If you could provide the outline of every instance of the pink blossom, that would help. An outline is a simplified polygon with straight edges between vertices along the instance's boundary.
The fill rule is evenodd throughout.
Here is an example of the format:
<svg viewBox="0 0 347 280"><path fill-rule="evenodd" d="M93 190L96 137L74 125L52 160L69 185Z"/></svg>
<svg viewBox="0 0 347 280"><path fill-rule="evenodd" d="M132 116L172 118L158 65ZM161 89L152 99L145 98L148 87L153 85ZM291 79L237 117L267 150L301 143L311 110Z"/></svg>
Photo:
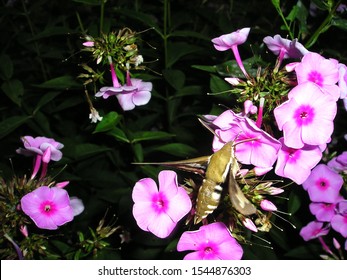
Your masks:
<svg viewBox="0 0 347 280"><path fill-rule="evenodd" d="M53 230L66 223L72 221L73 217L73 210L70 204L69 196L66 190L60 188L54 187L50 188L46 186L42 186L29 193L22 197L21 202L21 207L24 213L30 217L39 228Z"/></svg>
<svg viewBox="0 0 347 280"><path fill-rule="evenodd" d="M337 172L346 172L347 170L347 151L344 151L344 152L337 156L331 159L327 164L328 166Z"/></svg>
<svg viewBox="0 0 347 280"><path fill-rule="evenodd" d="M327 165L323 164L318 164L312 171L310 175L307 179L303 184L304 189L307 189L311 202L333 203L337 202L340 196L339 195L340 190L343 184L343 180L341 176L337 173L331 170Z"/></svg>
<svg viewBox="0 0 347 280"><path fill-rule="evenodd" d="M309 206L310 210L313 215L315 215L316 219L321 222L330 222L333 217L335 214L335 210L336 204L332 203L328 204L329 203L311 203Z"/></svg>
<svg viewBox="0 0 347 280"><path fill-rule="evenodd" d="M345 238L347 238L347 215L345 215L335 214L331 221L331 225L334 230L338 232Z"/></svg>
<svg viewBox="0 0 347 280"><path fill-rule="evenodd" d="M65 146L61 143L56 141L52 138L42 137L38 137L34 138L31 136L25 136L21 138L21 139L24 144L25 149L20 148L15 151L18 153L27 156L36 156L34 161L33 170L31 177L33 179L36 175L41 167L41 163L43 163L41 174L41 179L46 175L48 163L52 160L55 161L59 161L62 157L62 153L60 150Z"/></svg>
<svg viewBox="0 0 347 280"><path fill-rule="evenodd" d="M296 149L287 147L284 143L283 137L278 140L281 142L282 146L278 153L278 157L277 162L275 169L275 173L280 176L291 179L297 184L301 184L307 179L311 172L311 169L318 164L322 157L322 152L318 146L313 146L305 145L300 149Z"/></svg>
<svg viewBox="0 0 347 280"><path fill-rule="evenodd" d="M299 43L297 39L291 40L283 38L279 35L278 34L273 37L269 36L268 36L263 39L263 41L272 52L276 55L278 55L278 66L280 65L283 59L292 58L300 58L304 56L305 54L309 52L301 43Z"/></svg>
<svg viewBox="0 0 347 280"><path fill-rule="evenodd" d="M317 53L309 52L303 58L300 64L295 67L295 71L297 76L298 85L307 82L312 82L316 84L321 87L324 92L332 96L335 101L340 97L340 92L339 87L335 84L338 82L339 78L338 61L331 59L327 59Z"/></svg>
<svg viewBox="0 0 347 280"><path fill-rule="evenodd" d="M298 149L302 148L305 144L310 145L322 145L328 142L334 129L334 123L333 123L337 110L336 102L328 95L323 93L321 89L316 84L309 82L295 86L288 94L289 99L276 108L274 110L275 119L280 130L283 130L284 138L284 142L287 147Z"/></svg>
<svg viewBox="0 0 347 280"><path fill-rule="evenodd" d="M254 232L258 232L258 230L256 226L250 218L244 218L242 221L243 225L250 230Z"/></svg>
<svg viewBox="0 0 347 280"><path fill-rule="evenodd" d="M212 43L213 43L215 48L219 51L225 51L230 49L232 50L235 57L235 59L238 64L238 65L245 76L248 77L248 75L245 69L240 56L238 49L238 45L242 44L247 40L249 32L250 32L250 28L243 28L229 34L222 35L216 38L212 39Z"/></svg>
<svg viewBox="0 0 347 280"><path fill-rule="evenodd" d="M92 41L85 41L87 42L83 42L82 45L86 47L94 47L94 42Z"/></svg>
<svg viewBox="0 0 347 280"><path fill-rule="evenodd" d="M125 93L130 92L136 88L134 87L124 87L119 83L114 66L114 65L110 57L109 56L109 61L111 74L113 86L102 87L95 95L97 97L102 97L105 99L109 98L108 97L116 95L116 96L121 93Z"/></svg>
<svg viewBox="0 0 347 280"><path fill-rule="evenodd" d="M21 139L24 145L24 149L22 148L17 149L16 152L23 155L27 156L31 156L38 155L43 156L44 152L46 152L48 148L49 150L50 148L50 160L57 161L59 161L62 157L62 153L60 150L65 146L61 143L56 141L52 138L42 137L37 137L33 138L32 136L25 136L21 138Z"/></svg>
<svg viewBox="0 0 347 280"><path fill-rule="evenodd" d="M134 200L133 213L134 217L138 225L142 230L151 232L158 237L163 238L168 237L175 227L178 221L184 217L191 209L192 205L189 197L184 188L178 186L176 172L165 170L159 173L159 191L154 180L150 178L146 178L142 179L135 184L132 194L133 202Z"/></svg>
<svg viewBox="0 0 347 280"><path fill-rule="evenodd" d="M129 89L133 88L134 89L128 91L124 91L120 94L116 95L117 98L120 105L124 111L126 111L131 110L135 108L135 106L139 106L147 104L151 98L152 83L150 82L144 82L140 79L131 78L131 85L128 85Z"/></svg>
<svg viewBox="0 0 347 280"><path fill-rule="evenodd" d="M186 260L240 260L243 254L243 250L239 243L237 242L235 238L231 236L230 232L224 224L220 222L214 223L202 226L196 231L190 231L184 232L178 242L177 247L177 251L181 252L182 251L190 250L195 251L188 254L183 258Z"/></svg>
<svg viewBox="0 0 347 280"><path fill-rule="evenodd" d="M240 162L244 164L251 164L257 167L266 168L271 167L277 159L277 154L281 145L278 140L277 140L261 129L249 118L237 115L232 110L228 110L224 112L213 121L213 124L218 127L215 131L216 135L213 142L213 148L214 152L218 150L226 143L230 141L235 141L235 155ZM253 139L247 142L245 139ZM241 143L237 144L240 141L246 141Z"/></svg>
<svg viewBox="0 0 347 280"><path fill-rule="evenodd" d="M326 235L329 233L329 229L328 227L324 227L323 228L324 224L323 222L312 221L301 229L300 232L301 237L306 241L322 236Z"/></svg>
<svg viewBox="0 0 347 280"><path fill-rule="evenodd" d="M270 201L265 199L260 202L260 206L263 210L268 211L277 211L277 207Z"/></svg>

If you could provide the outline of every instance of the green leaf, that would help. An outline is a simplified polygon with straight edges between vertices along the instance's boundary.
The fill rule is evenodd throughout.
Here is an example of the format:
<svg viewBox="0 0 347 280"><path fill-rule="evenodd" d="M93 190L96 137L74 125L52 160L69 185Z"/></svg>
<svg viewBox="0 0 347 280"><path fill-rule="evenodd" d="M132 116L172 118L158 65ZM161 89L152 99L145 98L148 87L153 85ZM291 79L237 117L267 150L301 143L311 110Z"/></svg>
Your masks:
<svg viewBox="0 0 347 280"><path fill-rule="evenodd" d="M212 75L211 78L210 82L210 86L212 93L220 93L228 91L230 91L231 88L229 84L219 77L215 75Z"/></svg>
<svg viewBox="0 0 347 280"><path fill-rule="evenodd" d="M211 41L211 38L199 32L191 31L189 30L185 31L187 30L180 31L182 30L178 30L171 33L170 32L170 37L179 37L194 38L201 39L205 40L209 42Z"/></svg>
<svg viewBox="0 0 347 280"><path fill-rule="evenodd" d="M171 67L179 60L183 57L189 54L197 52L201 50L202 48L198 46L191 44L181 42L175 43L170 42L169 44L168 42L168 58L166 68L170 68Z"/></svg>
<svg viewBox="0 0 347 280"><path fill-rule="evenodd" d="M216 70L216 66L212 66L198 65L192 65L192 68L204 71L211 73L215 73L217 72Z"/></svg>
<svg viewBox="0 0 347 280"><path fill-rule="evenodd" d="M143 162L144 158L142 145L139 143L135 143L133 146L133 150L135 155L136 161L137 162Z"/></svg>
<svg viewBox="0 0 347 280"><path fill-rule="evenodd" d="M30 116L12 116L14 117L10 117L1 122L0 123L0 139L4 138L6 136L24 123L29 119L32 117Z"/></svg>
<svg viewBox="0 0 347 280"><path fill-rule="evenodd" d="M34 114L41 108L57 97L57 96L61 94L61 92L47 92L42 96L37 104L37 105L34 111Z"/></svg>
<svg viewBox="0 0 347 280"><path fill-rule="evenodd" d="M40 88L50 89L54 89L67 90L73 88L81 88L82 86L81 84L76 81L73 77L68 75L64 75L64 76L57 77L50 80L44 82L44 83L37 85L36 86Z"/></svg>
<svg viewBox="0 0 347 280"><path fill-rule="evenodd" d="M92 156L100 154L111 150L110 148L97 145L89 143L84 143L82 144L76 145L74 148L74 158L78 160L79 160L91 157Z"/></svg>
<svg viewBox="0 0 347 280"><path fill-rule="evenodd" d="M115 127L119 122L121 118L121 117L117 112L111 111L113 112L109 112L107 115L103 116L103 117L102 121L98 123L93 133L97 133L109 131L115 128Z"/></svg>
<svg viewBox="0 0 347 280"><path fill-rule="evenodd" d="M185 73L179 70L167 69L163 71L163 75L165 79L173 88L177 90L181 89L184 85L185 81Z"/></svg>
<svg viewBox="0 0 347 280"><path fill-rule="evenodd" d="M16 105L21 106L22 97L24 93L24 88L22 82L16 79L12 80L8 80L4 82L1 86L1 88L4 92Z"/></svg>
<svg viewBox="0 0 347 280"><path fill-rule="evenodd" d="M331 24L332 25L337 27L345 31L347 31L347 20L345 19L335 17L335 18L332 19Z"/></svg>
<svg viewBox="0 0 347 280"><path fill-rule="evenodd" d="M122 141L120 142L130 143L130 142L126 135L122 130L117 127L115 127L110 131L106 133L106 134L111 136L115 138L117 140Z"/></svg>
<svg viewBox="0 0 347 280"><path fill-rule="evenodd" d="M3 80L7 80L11 78L13 74L13 64L11 58L7 55L4 54L0 56L0 76Z"/></svg>
<svg viewBox="0 0 347 280"><path fill-rule="evenodd" d="M174 137L176 135L161 131L139 131L141 132L136 132L133 134L132 141L134 143L141 141L155 140L166 139Z"/></svg>

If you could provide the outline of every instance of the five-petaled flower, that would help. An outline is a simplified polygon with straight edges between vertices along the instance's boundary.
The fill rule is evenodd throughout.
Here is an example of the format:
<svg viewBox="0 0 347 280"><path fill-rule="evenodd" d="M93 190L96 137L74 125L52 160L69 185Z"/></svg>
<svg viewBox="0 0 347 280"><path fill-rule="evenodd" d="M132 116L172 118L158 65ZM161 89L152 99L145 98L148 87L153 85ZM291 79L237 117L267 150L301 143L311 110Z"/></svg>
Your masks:
<svg viewBox="0 0 347 280"><path fill-rule="evenodd" d="M181 252L182 251L192 250L193 252L187 254L184 258L186 260L240 260L243 254L243 250L239 243L237 242L235 238L231 236L230 232L224 224L220 222L216 222L214 223L202 226L196 231L188 231L183 233L178 242L177 247L177 251Z"/></svg>
<svg viewBox="0 0 347 280"><path fill-rule="evenodd" d="M70 199L67 191L61 188L53 187L51 188L47 186L42 186L38 188L22 197L21 202L21 208L25 214L29 216L33 220L37 227L44 229L55 230L60 226L64 224L73 220L74 214L73 209L70 204Z"/></svg>
<svg viewBox="0 0 347 280"><path fill-rule="evenodd" d="M150 232L160 238L165 238L169 236L179 221L191 210L192 204L190 199L187 193L183 187L179 187L177 181L177 174L173 171L165 170L160 172L158 176L159 182L159 190L154 180L150 178L146 178L142 179L135 184L132 194L132 198L135 203L133 207L133 215L138 225L142 230Z"/></svg>
<svg viewBox="0 0 347 280"><path fill-rule="evenodd" d="M311 82L308 82L298 85L291 90L288 95L289 99L273 110L279 130L283 130L284 140L284 144L288 147L298 149L303 148L305 144L310 145L323 145L330 141L330 138L334 129L334 124L333 122L336 115L337 109L336 101L329 95L324 93L317 85Z"/></svg>

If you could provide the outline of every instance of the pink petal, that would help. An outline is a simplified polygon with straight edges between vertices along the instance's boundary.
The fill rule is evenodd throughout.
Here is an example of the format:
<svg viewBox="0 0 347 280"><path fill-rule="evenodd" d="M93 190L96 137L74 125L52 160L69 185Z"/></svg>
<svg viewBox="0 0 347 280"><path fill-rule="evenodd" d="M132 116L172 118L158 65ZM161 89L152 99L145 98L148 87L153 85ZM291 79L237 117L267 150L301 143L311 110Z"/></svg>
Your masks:
<svg viewBox="0 0 347 280"><path fill-rule="evenodd" d="M132 196L133 201L136 203L141 203L146 202L152 203L153 194L154 195L158 193L158 190L157 185L153 179L149 178L145 178L140 180L135 184L135 185L133 189Z"/></svg>
<svg viewBox="0 0 347 280"><path fill-rule="evenodd" d="M152 220L148 226L148 230L155 235L160 238L165 238L169 236L175 227L176 226L176 222L172 221L172 220L169 216L164 213L158 215Z"/></svg>
<svg viewBox="0 0 347 280"><path fill-rule="evenodd" d="M58 227L55 223L51 218L46 216L47 215L42 215L42 213L34 213L36 214L31 214L31 216L30 216L36 225L38 227L42 229L46 229L53 230L57 229Z"/></svg>
<svg viewBox="0 0 347 280"><path fill-rule="evenodd" d="M145 231L149 231L148 228L149 224L153 222L152 221L156 219L157 215L157 214L152 208L152 202L138 202L140 203L135 203L133 206L133 210L132 212L137 224L141 229Z"/></svg>
<svg viewBox="0 0 347 280"><path fill-rule="evenodd" d="M131 110L135 108L135 105L132 100L133 100L133 94L135 93L125 93L127 94L122 93L117 95L116 96L120 105L124 111L126 111Z"/></svg>
<svg viewBox="0 0 347 280"><path fill-rule="evenodd" d="M166 214L176 223L183 218L186 214L190 212L192 205L191 200L188 195L184 188L180 187L179 187L177 192L175 196L171 197L169 204L169 208L166 210Z"/></svg>
<svg viewBox="0 0 347 280"><path fill-rule="evenodd" d="M202 232L200 228L199 230L193 231L187 231L182 234L178 242L177 247L177 251L195 250L199 250L198 249L199 244L203 241L200 240L206 240L205 232Z"/></svg>
<svg viewBox="0 0 347 280"><path fill-rule="evenodd" d="M334 230L338 232L345 238L347 238L347 216L337 215L335 215L332 219L331 221L331 225Z"/></svg>
<svg viewBox="0 0 347 280"><path fill-rule="evenodd" d="M158 176L159 182L159 191L165 193L166 196L170 198L174 197L177 194L178 190L177 176L176 172L169 170L164 170L160 172Z"/></svg>
<svg viewBox="0 0 347 280"><path fill-rule="evenodd" d="M53 222L54 223L58 226L60 226L68 222L72 221L74 216L73 211L73 209L69 206L63 208L59 208L59 210L57 211L50 217Z"/></svg>
<svg viewBox="0 0 347 280"><path fill-rule="evenodd" d="M150 101L151 97L151 92L147 91L139 91L135 93L132 98L132 102L137 106L145 105L146 104Z"/></svg>

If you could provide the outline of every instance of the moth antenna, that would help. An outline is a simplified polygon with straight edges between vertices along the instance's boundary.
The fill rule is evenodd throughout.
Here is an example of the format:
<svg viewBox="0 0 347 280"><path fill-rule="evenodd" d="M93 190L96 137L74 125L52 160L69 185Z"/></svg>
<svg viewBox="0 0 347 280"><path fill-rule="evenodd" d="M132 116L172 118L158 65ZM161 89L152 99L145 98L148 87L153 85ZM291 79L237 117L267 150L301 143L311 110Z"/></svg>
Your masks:
<svg viewBox="0 0 347 280"><path fill-rule="evenodd" d="M255 234L253 236L268 244L271 245L272 244L271 241L269 241Z"/></svg>

